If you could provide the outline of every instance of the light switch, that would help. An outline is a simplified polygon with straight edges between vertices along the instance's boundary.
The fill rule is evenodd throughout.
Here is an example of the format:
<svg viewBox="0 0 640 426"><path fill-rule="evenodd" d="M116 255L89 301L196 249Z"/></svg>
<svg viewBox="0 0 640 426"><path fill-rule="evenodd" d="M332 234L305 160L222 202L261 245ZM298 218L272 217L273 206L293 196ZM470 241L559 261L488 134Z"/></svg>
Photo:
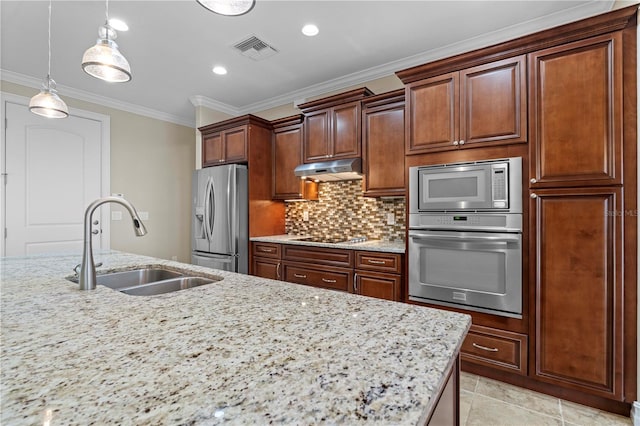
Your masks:
<svg viewBox="0 0 640 426"><path fill-rule="evenodd" d="M304 211L303 214L303 221L308 221L309 219L309 213L308 211Z"/></svg>
<svg viewBox="0 0 640 426"><path fill-rule="evenodd" d="M149 218L149 214L150 213L141 211L142 212L138 212L139 218L142 220L148 220Z"/></svg>
<svg viewBox="0 0 640 426"><path fill-rule="evenodd" d="M390 225L394 225L395 223L395 217L394 213L387 213L387 224Z"/></svg>
<svg viewBox="0 0 640 426"><path fill-rule="evenodd" d="M120 211L112 211L111 213L111 217L112 221L118 221L122 220L122 212Z"/></svg>

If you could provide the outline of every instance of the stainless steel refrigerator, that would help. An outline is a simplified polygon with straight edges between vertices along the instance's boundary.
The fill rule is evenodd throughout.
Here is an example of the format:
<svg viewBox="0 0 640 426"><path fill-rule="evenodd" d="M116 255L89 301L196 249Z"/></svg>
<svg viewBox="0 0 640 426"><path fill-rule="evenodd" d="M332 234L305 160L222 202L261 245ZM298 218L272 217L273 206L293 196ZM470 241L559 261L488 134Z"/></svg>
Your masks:
<svg viewBox="0 0 640 426"><path fill-rule="evenodd" d="M204 168L194 171L192 185L193 190L192 207L192 263L198 265L240 273L248 273L248 193L247 170L246 166L233 164L228 165Z"/></svg>

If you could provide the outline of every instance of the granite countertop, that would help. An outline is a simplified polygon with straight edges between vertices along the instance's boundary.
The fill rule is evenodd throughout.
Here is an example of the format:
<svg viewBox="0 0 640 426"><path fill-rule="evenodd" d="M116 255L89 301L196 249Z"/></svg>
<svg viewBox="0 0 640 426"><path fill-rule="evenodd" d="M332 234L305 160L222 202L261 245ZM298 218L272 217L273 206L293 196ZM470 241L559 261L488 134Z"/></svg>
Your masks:
<svg viewBox="0 0 640 426"><path fill-rule="evenodd" d="M262 424L272 423L291 424L339 423L416 424L424 422L445 379L444 374L452 364L471 323L468 315L238 274L118 252L97 253L95 259L105 264L100 271L158 264L195 273L213 273L222 280L200 287L157 296L130 296L99 285L96 290L81 292L77 285L65 279L81 256L41 256L0 259L1 345L1 423L14 425L53 424Z"/></svg>
<svg viewBox="0 0 640 426"><path fill-rule="evenodd" d="M374 240L358 243L326 243L305 241L300 239L308 237L303 235L291 235L285 234L283 235L278 235L258 237L254 237L250 238L251 241L301 245L323 247L370 251L374 251L396 253L405 253L405 242L393 242L378 240Z"/></svg>

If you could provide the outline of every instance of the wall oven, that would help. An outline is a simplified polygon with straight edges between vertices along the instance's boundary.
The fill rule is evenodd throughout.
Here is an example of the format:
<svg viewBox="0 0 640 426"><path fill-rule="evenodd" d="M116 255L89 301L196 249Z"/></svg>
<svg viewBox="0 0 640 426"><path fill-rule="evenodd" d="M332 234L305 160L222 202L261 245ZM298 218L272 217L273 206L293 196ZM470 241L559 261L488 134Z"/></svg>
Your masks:
<svg viewBox="0 0 640 426"><path fill-rule="evenodd" d="M409 300L418 301L519 318L522 314L522 174L521 157L496 160L410 168L409 195Z"/></svg>

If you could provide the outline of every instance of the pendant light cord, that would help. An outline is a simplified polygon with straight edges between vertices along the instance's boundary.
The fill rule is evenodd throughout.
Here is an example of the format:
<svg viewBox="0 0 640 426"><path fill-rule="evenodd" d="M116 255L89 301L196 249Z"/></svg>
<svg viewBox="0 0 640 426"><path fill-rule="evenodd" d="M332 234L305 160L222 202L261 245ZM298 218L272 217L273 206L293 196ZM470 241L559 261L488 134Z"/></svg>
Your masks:
<svg viewBox="0 0 640 426"><path fill-rule="evenodd" d="M108 9L109 5L108 0L106 0L106 5L105 12L106 22L108 25L109 17L108 19L109 14L108 13Z"/></svg>
<svg viewBox="0 0 640 426"><path fill-rule="evenodd" d="M47 82L47 86L49 86L50 77L51 61L51 22L52 0L49 0L49 6L48 11L49 15L48 20L48 65Z"/></svg>

